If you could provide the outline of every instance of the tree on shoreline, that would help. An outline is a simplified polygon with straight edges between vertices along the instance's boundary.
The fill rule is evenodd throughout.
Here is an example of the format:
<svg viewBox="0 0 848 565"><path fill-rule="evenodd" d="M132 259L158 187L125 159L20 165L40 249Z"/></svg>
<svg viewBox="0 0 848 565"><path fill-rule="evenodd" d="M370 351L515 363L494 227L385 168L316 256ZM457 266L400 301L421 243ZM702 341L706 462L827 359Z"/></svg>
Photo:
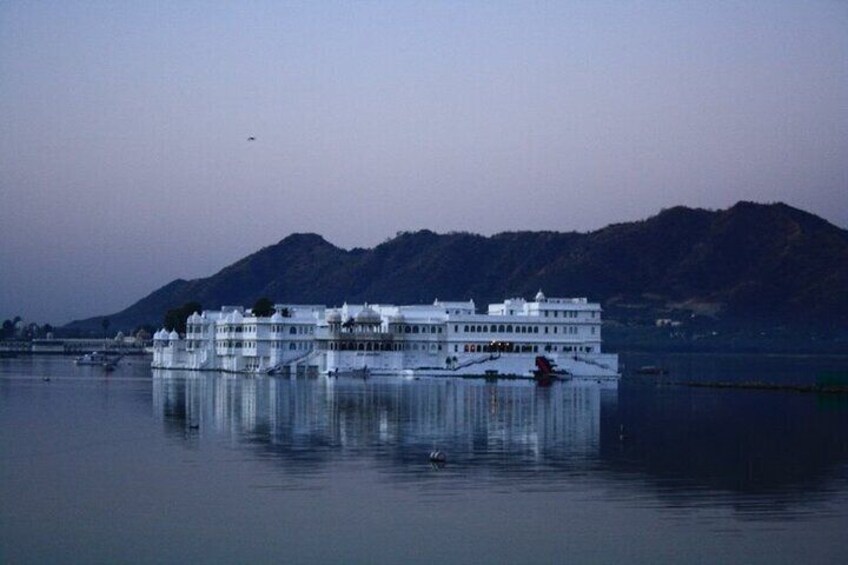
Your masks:
<svg viewBox="0 0 848 565"><path fill-rule="evenodd" d="M202 308L201 304L195 301L191 301L180 307L169 309L166 313L164 319L164 326L167 331L176 331L180 334L185 334L186 330L186 324L187 318L196 312L201 312Z"/></svg>

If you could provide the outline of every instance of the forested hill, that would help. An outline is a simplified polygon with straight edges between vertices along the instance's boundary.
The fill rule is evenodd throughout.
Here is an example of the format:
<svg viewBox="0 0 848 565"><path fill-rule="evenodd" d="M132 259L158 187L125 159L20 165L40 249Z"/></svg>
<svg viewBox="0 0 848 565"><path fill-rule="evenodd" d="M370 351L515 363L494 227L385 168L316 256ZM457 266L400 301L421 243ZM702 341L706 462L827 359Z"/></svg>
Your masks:
<svg viewBox="0 0 848 565"><path fill-rule="evenodd" d="M825 326L845 325L848 315L848 233L818 217L786 205L741 202L726 210L713 211L675 206L643 221L615 224L590 233L530 232L507 232L488 237L466 233L438 234L428 231L402 233L372 249L342 250L315 234L293 234L246 257L208 278L174 281L118 313L108 314L112 328L132 329L144 323L158 328L166 311L194 300L208 309L227 304L251 306L261 296L277 302L339 305L345 302L422 303L473 298L483 312L486 304L515 296L530 298L541 288L549 296L586 296L603 304L608 319L648 322L657 317L682 317L698 315L729 322L757 321ZM99 329L103 315L69 324L66 329Z"/></svg>

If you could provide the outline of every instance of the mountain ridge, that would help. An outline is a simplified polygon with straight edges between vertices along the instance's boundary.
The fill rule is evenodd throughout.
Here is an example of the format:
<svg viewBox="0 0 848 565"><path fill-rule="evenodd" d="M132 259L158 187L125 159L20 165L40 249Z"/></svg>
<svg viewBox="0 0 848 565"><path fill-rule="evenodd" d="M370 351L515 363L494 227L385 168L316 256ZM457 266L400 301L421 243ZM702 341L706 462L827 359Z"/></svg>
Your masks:
<svg viewBox="0 0 848 565"><path fill-rule="evenodd" d="M315 233L294 233L225 267L209 277L190 280L176 279L109 318L114 327L130 329L143 324L158 326L167 310L195 300L208 309L227 304L251 305L263 295L277 302L339 304L347 302L428 303L434 299L461 300L474 298L478 306L512 296L532 296L541 287L550 296L586 296L602 303L610 320L649 322L655 317L705 314L727 321L842 325L848 317L848 232L812 214L782 203L764 204L743 201L721 211L675 206L642 220L612 224L590 232L508 231L486 236L465 232L439 234L429 230L402 232L371 249L341 249ZM103 315L67 324L66 330L99 329Z"/></svg>

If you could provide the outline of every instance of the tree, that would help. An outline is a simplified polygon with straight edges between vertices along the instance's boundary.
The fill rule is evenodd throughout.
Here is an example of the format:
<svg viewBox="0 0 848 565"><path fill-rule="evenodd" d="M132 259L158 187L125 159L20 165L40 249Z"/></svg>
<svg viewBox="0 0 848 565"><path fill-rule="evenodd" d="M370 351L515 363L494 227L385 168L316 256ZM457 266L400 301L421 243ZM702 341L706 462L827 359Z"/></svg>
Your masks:
<svg viewBox="0 0 848 565"><path fill-rule="evenodd" d="M267 317L271 316L274 312L274 305L272 301L266 297L262 297L257 300L254 305L252 309L253 314L258 317Z"/></svg>
<svg viewBox="0 0 848 565"><path fill-rule="evenodd" d="M14 333L14 321L7 319L2 323L2 334L0 337L5 338L12 337Z"/></svg>
<svg viewBox="0 0 848 565"><path fill-rule="evenodd" d="M186 324L187 318L196 312L202 312L202 307L199 302L191 301L179 307L170 309L166 312L164 319L164 327L169 331L177 331L177 333L184 334L186 331Z"/></svg>
<svg viewBox="0 0 848 565"><path fill-rule="evenodd" d="M104 338L105 337L106 337L108 329L111 323L109 318L108 317L104 317L101 321L101 325L103 329Z"/></svg>

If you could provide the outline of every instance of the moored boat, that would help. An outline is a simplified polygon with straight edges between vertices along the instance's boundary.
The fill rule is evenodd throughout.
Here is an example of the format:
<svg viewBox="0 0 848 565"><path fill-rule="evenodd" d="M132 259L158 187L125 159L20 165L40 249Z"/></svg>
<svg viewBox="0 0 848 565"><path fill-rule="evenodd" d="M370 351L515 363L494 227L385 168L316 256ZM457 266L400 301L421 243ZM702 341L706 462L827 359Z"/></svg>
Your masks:
<svg viewBox="0 0 848 565"><path fill-rule="evenodd" d="M100 366L110 370L114 369L120 359L121 355L113 355L103 352L94 351L75 358L74 363L80 366Z"/></svg>
<svg viewBox="0 0 848 565"><path fill-rule="evenodd" d="M635 370L636 374L645 375L664 375L668 374L668 370L662 367L653 365L644 365Z"/></svg>

